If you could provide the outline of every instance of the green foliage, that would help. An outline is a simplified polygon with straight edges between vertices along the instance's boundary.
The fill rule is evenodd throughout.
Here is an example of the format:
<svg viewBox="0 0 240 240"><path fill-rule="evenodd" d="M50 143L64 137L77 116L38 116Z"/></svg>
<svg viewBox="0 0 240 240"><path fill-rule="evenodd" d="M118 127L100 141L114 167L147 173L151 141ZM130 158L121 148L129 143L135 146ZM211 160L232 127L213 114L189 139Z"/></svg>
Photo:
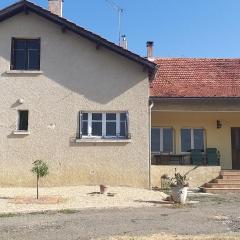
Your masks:
<svg viewBox="0 0 240 240"><path fill-rule="evenodd" d="M172 186L180 186L185 187L189 186L189 183L186 181L188 181L187 176L188 173L187 173L183 175L177 172L176 173L176 168L175 171L174 178L171 179L172 183Z"/></svg>
<svg viewBox="0 0 240 240"><path fill-rule="evenodd" d="M47 176L49 172L48 171L48 166L46 162L45 164L45 162L41 160L36 160L38 161L33 162L33 166L34 165L32 169L32 172L36 174L38 178L39 177L43 177Z"/></svg>
<svg viewBox="0 0 240 240"><path fill-rule="evenodd" d="M5 213L7 214L4 213L2 214L0 214L0 218L8 218L17 216L17 214L11 213Z"/></svg>
<svg viewBox="0 0 240 240"><path fill-rule="evenodd" d="M49 172L48 171L48 166L46 162L45 164L45 162L41 160L36 160L38 161L33 162L33 167L31 171L35 174L37 175L37 200L39 197L39 189L38 191L39 185L39 178L47 176Z"/></svg>

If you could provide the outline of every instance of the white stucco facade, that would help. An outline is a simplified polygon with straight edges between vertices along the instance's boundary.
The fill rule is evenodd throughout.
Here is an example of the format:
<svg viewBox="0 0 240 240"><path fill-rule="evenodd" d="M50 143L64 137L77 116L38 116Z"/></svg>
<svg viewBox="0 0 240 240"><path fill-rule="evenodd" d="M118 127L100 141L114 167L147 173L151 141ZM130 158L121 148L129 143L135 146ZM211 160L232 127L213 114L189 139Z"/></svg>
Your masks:
<svg viewBox="0 0 240 240"><path fill-rule="evenodd" d="M35 178L30 171L33 161L40 159L48 162L50 169L50 174L41 184L49 186L95 184L122 185L140 187L149 187L149 141L148 74L141 65L103 47L97 50L95 44L69 31L62 32L61 27L29 11L28 15L21 13L0 23L0 164L0 186L34 186ZM129 131L132 137L130 141L96 142L76 142L76 135L78 131L79 111L129 111ZM21 73L14 74L10 72L11 43L11 37L22 38L41 38L41 74ZM29 135L18 135L12 134L16 128L18 111L22 109L29 110ZM23 104L19 104L18 99L23 99Z"/></svg>

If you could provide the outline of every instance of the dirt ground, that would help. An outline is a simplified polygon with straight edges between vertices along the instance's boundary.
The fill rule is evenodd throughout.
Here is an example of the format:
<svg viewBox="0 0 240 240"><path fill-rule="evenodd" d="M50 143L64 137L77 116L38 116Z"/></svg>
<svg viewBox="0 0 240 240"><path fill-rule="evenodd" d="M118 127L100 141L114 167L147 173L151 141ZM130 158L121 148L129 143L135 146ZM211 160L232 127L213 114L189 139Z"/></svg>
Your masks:
<svg viewBox="0 0 240 240"><path fill-rule="evenodd" d="M155 191L150 191L145 189L141 189L125 187L109 187L108 192L104 195L99 194L99 186L77 186L73 187L39 188L40 195L40 199L36 200L36 188L0 188L0 213L25 213L38 212L50 210L55 211L65 209L72 209L76 210L87 209L118 208L135 207L149 207L154 205L154 202L160 202L168 196L163 193Z"/></svg>
<svg viewBox="0 0 240 240"><path fill-rule="evenodd" d="M203 234L200 232L196 235L181 235L177 234L171 235L165 233L150 235L152 236L120 236L110 237L109 240L240 240L240 194L235 194L211 195L204 195L200 193L198 194L190 194L187 200L196 201L199 203L196 205L188 204L185 206L176 205L169 208L178 209L197 208L205 213L207 217L206 221L209 221L209 225L211 225L210 222L214 221L218 223L224 230L220 233L215 233L219 231L219 230L213 228L212 230L207 233ZM193 220L192 224L190 226L193 230L198 228L197 222L194 222L194 210L189 212L189 218ZM175 233L177 233L178 225L179 224L175 224L176 229ZM215 213L215 215L208 216L209 213ZM186 221L187 219L181 218L182 221ZM105 239L99 239L102 240L107 240Z"/></svg>
<svg viewBox="0 0 240 240"><path fill-rule="evenodd" d="M240 239L240 235L233 234L229 234L211 235L189 236L170 235L165 235L165 237L162 233L161 235L155 235L147 237L119 237L109 238L109 240L238 240ZM107 240L105 239L99 239L102 240Z"/></svg>
<svg viewBox="0 0 240 240"><path fill-rule="evenodd" d="M189 200L196 202L185 206L177 205L168 206L159 201L144 202L149 205L149 207L143 206L138 207L98 209L85 209L78 211L65 210L53 213L14 215L0 215L0 240L38 240L42 239L53 240L88 240L92 239L97 240L186 240L240 240L240 194L213 195L195 194L190 194Z"/></svg>

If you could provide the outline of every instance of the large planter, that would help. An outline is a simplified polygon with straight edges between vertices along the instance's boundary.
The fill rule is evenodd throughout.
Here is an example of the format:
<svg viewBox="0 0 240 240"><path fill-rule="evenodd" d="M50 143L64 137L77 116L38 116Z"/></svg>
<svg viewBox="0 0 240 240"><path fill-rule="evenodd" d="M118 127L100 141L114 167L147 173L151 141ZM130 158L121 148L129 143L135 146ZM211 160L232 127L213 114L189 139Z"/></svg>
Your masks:
<svg viewBox="0 0 240 240"><path fill-rule="evenodd" d="M174 187L173 186L171 193L172 200L176 203L185 204L186 202L188 190L188 187L178 186Z"/></svg>

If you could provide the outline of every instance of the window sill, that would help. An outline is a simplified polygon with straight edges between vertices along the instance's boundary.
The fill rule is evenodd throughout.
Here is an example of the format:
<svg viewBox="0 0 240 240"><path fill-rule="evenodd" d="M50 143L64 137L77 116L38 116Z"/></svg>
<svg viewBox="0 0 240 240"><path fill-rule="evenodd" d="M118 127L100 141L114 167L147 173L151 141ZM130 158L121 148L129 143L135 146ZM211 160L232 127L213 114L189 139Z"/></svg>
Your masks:
<svg viewBox="0 0 240 240"><path fill-rule="evenodd" d="M4 72L7 74L24 74L35 75L39 75L43 74L43 71L37 70L28 70L30 71L26 70L11 70Z"/></svg>
<svg viewBox="0 0 240 240"><path fill-rule="evenodd" d="M30 135L30 132L28 131L21 131L17 130L12 132L14 133L12 134L17 135Z"/></svg>
<svg viewBox="0 0 240 240"><path fill-rule="evenodd" d="M85 138L81 139L76 139L76 143L117 143L115 144L120 143L131 143L131 139L105 139L89 138Z"/></svg>

